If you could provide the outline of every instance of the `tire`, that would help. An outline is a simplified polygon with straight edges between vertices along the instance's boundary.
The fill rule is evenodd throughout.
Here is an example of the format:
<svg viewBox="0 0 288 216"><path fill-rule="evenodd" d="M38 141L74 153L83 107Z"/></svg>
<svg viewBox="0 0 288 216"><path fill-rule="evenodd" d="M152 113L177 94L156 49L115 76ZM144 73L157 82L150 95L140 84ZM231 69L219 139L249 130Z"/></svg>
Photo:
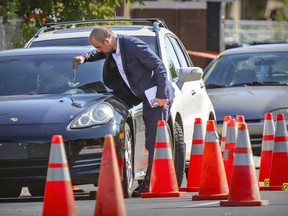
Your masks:
<svg viewBox="0 0 288 216"><path fill-rule="evenodd" d="M29 193L33 196L44 196L45 186L45 181L44 183L31 185L27 188L29 188Z"/></svg>
<svg viewBox="0 0 288 216"><path fill-rule="evenodd" d="M175 141L174 150L175 148L174 157L174 162L177 179L178 185L180 187L184 178L185 166L186 147L186 146L184 142L183 131L179 123L177 122L175 122L174 127L175 137Z"/></svg>
<svg viewBox="0 0 288 216"><path fill-rule="evenodd" d="M133 160L133 142L130 128L128 124L126 122L125 125L125 131L124 150L123 176L122 185L125 199L126 198L130 198L132 194L133 191L132 191L134 179Z"/></svg>
<svg viewBox="0 0 288 216"><path fill-rule="evenodd" d="M12 185L1 185L0 190L0 197L2 198L19 197L22 189L22 186Z"/></svg>

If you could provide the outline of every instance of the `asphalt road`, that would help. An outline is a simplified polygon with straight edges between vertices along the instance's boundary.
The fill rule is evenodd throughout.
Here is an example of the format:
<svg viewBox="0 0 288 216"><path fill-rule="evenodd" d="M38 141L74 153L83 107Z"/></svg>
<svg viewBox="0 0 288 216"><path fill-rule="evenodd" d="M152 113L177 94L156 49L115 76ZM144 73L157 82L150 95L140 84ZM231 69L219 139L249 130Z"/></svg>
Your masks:
<svg viewBox="0 0 288 216"><path fill-rule="evenodd" d="M192 201L191 196L198 193L187 193L187 196L183 198L153 198L149 199L135 198L125 199L127 215L134 216L151 216L155 215L160 216L186 216L190 215L213 216L257 216L287 216L288 206L288 191L260 191L261 200L269 200L269 206L250 207L246 206L238 207L223 207L219 205L219 200L205 201ZM17 199L4 200L0 200L0 216L38 216L42 215L43 203L42 198L22 197ZM78 216L85 216L94 215L94 211L96 204L96 200L88 196L76 196L76 207Z"/></svg>
<svg viewBox="0 0 288 216"><path fill-rule="evenodd" d="M132 216L182 216L198 215L205 216L252 216L288 216L288 191L260 191L261 200L268 200L269 204L268 206L251 207L247 206L237 207L223 207L219 205L220 200L192 201L192 196L198 193L187 193L185 198L149 198L145 199L141 198L135 198L125 199L127 215ZM42 215L43 205L43 197L31 197L27 189L28 188L23 188L21 196L19 198L7 199L0 199L0 216L38 216ZM84 192L75 194L76 206L78 216L85 216L94 215L96 203L95 197L90 196L90 191L96 191L95 187L91 185L85 185L80 187ZM254 158L256 168L258 167L259 161L259 157ZM182 184L185 186L186 182Z"/></svg>

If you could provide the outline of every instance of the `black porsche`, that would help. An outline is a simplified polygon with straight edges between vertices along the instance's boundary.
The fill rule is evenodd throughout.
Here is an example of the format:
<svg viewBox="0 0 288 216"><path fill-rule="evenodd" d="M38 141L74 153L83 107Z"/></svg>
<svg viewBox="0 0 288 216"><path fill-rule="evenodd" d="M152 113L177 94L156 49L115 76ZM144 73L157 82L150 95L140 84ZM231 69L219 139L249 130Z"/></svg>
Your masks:
<svg viewBox="0 0 288 216"><path fill-rule="evenodd" d="M19 196L22 187L28 187L31 195L42 195L44 191L52 135L59 134L63 136L71 177L73 184L97 184L103 148L103 140L106 133L114 136L124 193L127 198L131 195L133 180L143 178L147 165L147 152L144 147L145 135L145 129L142 118L142 105L130 107L113 95L110 89L103 84L102 77L103 61L99 61L85 64L76 71L72 69L72 57L90 51L91 47L51 47L45 48L18 49L2 51L0 55L0 183L0 197L6 197Z"/></svg>

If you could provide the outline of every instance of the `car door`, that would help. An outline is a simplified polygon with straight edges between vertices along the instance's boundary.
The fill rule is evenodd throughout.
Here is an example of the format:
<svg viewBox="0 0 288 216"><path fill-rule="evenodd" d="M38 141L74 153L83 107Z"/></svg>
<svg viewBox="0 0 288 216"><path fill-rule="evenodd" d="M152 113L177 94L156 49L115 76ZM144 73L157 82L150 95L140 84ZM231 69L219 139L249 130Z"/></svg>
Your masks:
<svg viewBox="0 0 288 216"><path fill-rule="evenodd" d="M203 100L203 95L205 92L204 84L202 79L195 81L185 82L180 84L177 82L179 78L179 72L181 68L188 67L192 67L193 65L186 53L186 52L181 43L178 39L172 35L168 35L164 38L168 65L169 65L169 69L175 90L175 96L174 104L177 112L180 111L182 119L184 135L184 141L187 145L187 150L190 149L192 138L193 127L195 118L199 117L203 118L205 114L201 111L206 109L202 109L205 104ZM191 153L186 151L187 155Z"/></svg>

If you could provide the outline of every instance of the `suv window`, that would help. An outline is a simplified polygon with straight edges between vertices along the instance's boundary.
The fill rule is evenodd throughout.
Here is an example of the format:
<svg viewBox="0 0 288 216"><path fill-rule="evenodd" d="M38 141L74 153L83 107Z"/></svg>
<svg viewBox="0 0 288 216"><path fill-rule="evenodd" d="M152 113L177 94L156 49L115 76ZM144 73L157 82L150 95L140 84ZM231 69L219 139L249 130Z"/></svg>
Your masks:
<svg viewBox="0 0 288 216"><path fill-rule="evenodd" d="M167 54L167 61L169 65L169 69L172 77L172 79L177 79L179 75L179 71L181 66L178 58L171 42L168 36L166 36L164 40L166 52Z"/></svg>
<svg viewBox="0 0 288 216"><path fill-rule="evenodd" d="M33 41L30 46L31 47L35 47L52 46L84 46L88 46L90 45L89 41L87 37L83 37L81 38L73 38L57 39L49 40L37 41Z"/></svg>
<svg viewBox="0 0 288 216"><path fill-rule="evenodd" d="M177 54L178 58L180 62L181 67L187 67L189 66L187 61L187 57L186 59L184 52L185 53L183 49L181 47L177 39L173 37L169 37Z"/></svg>
<svg viewBox="0 0 288 216"><path fill-rule="evenodd" d="M91 45L89 41L88 37L81 37L77 38L72 38L58 39L34 41L30 44L30 47L35 47L54 46L89 46ZM151 36L135 36L138 38L148 44L151 50L152 49L157 55L158 53L158 52L156 44L156 38Z"/></svg>

